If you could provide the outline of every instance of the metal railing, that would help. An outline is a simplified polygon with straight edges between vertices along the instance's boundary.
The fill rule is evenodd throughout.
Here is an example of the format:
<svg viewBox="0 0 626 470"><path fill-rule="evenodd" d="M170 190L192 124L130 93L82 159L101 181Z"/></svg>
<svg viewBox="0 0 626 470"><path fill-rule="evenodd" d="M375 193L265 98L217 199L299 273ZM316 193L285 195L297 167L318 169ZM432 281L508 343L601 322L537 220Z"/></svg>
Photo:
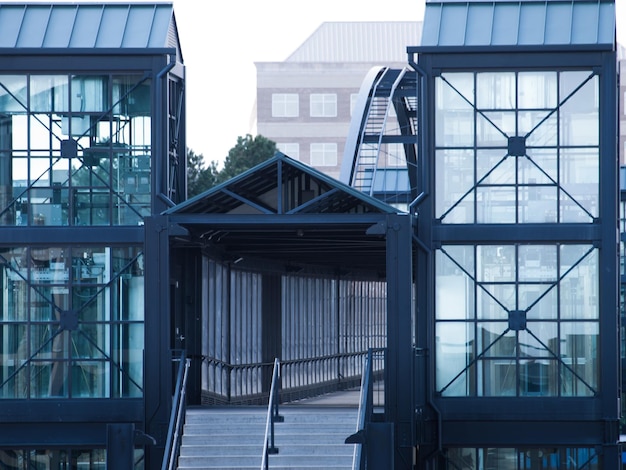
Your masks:
<svg viewBox="0 0 626 470"><path fill-rule="evenodd" d="M370 349L364 361L360 393L359 405L356 429L355 433L345 439L345 443L350 444L355 444L353 456L352 470L364 470L367 464L364 449L366 442L366 434L367 424L372 421L375 407L382 407L384 412L384 391L377 390L377 396L375 401L374 390L377 377L384 369L385 348L378 348L376 349Z"/></svg>
<svg viewBox="0 0 626 470"><path fill-rule="evenodd" d="M261 466L261 470L267 470L269 467L269 454L278 454L278 449L275 445L275 437L274 426L276 422L283 422L284 418L279 413L279 398L280 380L281 376L280 371L280 362L275 358L269 397L266 424L262 461Z"/></svg>
<svg viewBox="0 0 626 470"><path fill-rule="evenodd" d="M186 385L190 363L190 359L186 357L185 351L182 351L179 357L172 358L173 363L179 361L179 364L174 396L172 406L164 455L162 463L162 470L171 470L175 468L180 448L180 440L182 427L184 423L184 419L186 404Z"/></svg>
<svg viewBox="0 0 626 470"><path fill-rule="evenodd" d="M367 351L354 352L297 359L281 360L281 395L288 401L299 399L356 386L361 380L363 360L367 355ZM213 357L203 357L203 369L207 379L208 387L203 389L205 404L257 404L264 403L267 398L264 386L266 376L269 380L273 363L250 363L232 364Z"/></svg>

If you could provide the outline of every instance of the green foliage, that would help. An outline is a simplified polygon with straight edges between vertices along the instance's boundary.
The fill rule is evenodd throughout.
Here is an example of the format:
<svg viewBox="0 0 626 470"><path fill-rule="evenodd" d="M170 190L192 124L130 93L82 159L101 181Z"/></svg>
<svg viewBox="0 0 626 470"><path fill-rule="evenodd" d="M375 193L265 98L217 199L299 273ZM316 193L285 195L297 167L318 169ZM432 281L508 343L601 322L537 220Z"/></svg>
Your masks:
<svg viewBox="0 0 626 470"><path fill-rule="evenodd" d="M205 191L218 184L217 179L219 172L217 169L217 161L212 161L207 168L204 168L204 158L202 154L195 154L194 150L189 149L187 153L187 189L188 199Z"/></svg>
<svg viewBox="0 0 626 470"><path fill-rule="evenodd" d="M214 160L204 169L204 158L202 154L197 154L189 148L187 155L187 173L188 199L236 176L266 160L274 156L277 150L276 143L260 135L254 137L249 134L244 137L238 136L236 145L230 150L224 162L223 170L218 170L218 162Z"/></svg>
<svg viewBox="0 0 626 470"><path fill-rule="evenodd" d="M237 143L230 151L224 162L224 168L219 172L219 183L226 181L263 162L274 156L277 150L276 143L260 135L254 137L248 134L244 137L238 136Z"/></svg>

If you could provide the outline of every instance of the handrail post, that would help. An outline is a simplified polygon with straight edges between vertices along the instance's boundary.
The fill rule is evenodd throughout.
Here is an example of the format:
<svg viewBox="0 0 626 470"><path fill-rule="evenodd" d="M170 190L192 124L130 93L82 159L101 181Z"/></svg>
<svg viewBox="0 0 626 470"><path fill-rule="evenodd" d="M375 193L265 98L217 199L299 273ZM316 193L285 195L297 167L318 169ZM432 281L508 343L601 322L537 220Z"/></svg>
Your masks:
<svg viewBox="0 0 626 470"><path fill-rule="evenodd" d="M261 469L268 470L269 466L269 462L268 455L273 454L277 454L279 450L275 445L275 437L274 424L277 422L283 422L284 418L279 413L278 407L279 403L279 389L281 385L280 378L280 363L277 357L274 361L273 371L269 397L264 444Z"/></svg>

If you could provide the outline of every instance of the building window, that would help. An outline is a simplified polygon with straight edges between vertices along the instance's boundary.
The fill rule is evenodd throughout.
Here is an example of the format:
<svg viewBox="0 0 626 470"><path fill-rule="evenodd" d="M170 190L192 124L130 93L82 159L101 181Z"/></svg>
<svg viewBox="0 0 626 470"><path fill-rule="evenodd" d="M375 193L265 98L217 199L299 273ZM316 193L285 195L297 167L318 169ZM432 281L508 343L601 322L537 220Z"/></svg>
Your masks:
<svg viewBox="0 0 626 470"><path fill-rule="evenodd" d="M358 100L359 93L352 93L350 96L350 114L352 117L354 110L354 109Z"/></svg>
<svg viewBox="0 0 626 470"><path fill-rule="evenodd" d="M337 166L337 143L312 143L310 146L310 153L311 165L315 167L330 166Z"/></svg>
<svg viewBox="0 0 626 470"><path fill-rule="evenodd" d="M599 389L599 326L600 309L598 300L599 282L599 249L586 244L504 245L444 245L436 251L436 296L435 305L436 327L436 385L441 396L596 396Z"/></svg>
<svg viewBox="0 0 626 470"><path fill-rule="evenodd" d="M0 226L20 225L79 226L137 225L151 213L151 135L150 82L140 75L85 76L81 75L5 75L0 77L0 89L8 90L0 104L0 149L11 149L3 157L4 178L0 190ZM25 96L24 90L29 90L29 97Z"/></svg>
<svg viewBox="0 0 626 470"><path fill-rule="evenodd" d="M467 73L445 73L436 79L436 202L437 218L444 223L589 223L599 215L599 80L594 71L546 71Z"/></svg>
<svg viewBox="0 0 626 470"><path fill-rule="evenodd" d="M143 256L138 247L78 246L20 246L4 248L0 254L0 277L5 287L0 325L3 334L0 344L0 352L5 359L0 367L0 399L31 398L106 398L139 397L143 396L143 380L144 330L143 305L144 293Z"/></svg>
<svg viewBox="0 0 626 470"><path fill-rule="evenodd" d="M299 117L299 95L294 93L276 93L272 95L272 117Z"/></svg>
<svg viewBox="0 0 626 470"><path fill-rule="evenodd" d="M279 151L288 156L296 160L299 160L299 155L300 151L299 147L299 143L277 143L277 147Z"/></svg>
<svg viewBox="0 0 626 470"><path fill-rule="evenodd" d="M337 95L328 93L326 94L310 94L310 117L337 117Z"/></svg>

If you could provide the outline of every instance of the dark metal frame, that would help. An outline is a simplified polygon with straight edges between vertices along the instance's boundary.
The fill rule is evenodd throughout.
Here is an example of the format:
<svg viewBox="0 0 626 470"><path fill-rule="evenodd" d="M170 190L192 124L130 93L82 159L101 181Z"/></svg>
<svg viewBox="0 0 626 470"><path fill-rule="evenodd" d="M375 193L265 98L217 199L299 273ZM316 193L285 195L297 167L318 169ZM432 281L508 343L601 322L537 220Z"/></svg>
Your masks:
<svg viewBox="0 0 626 470"><path fill-rule="evenodd" d="M418 360L417 393L419 441L421 451L419 457L420 466L432 461L447 447L520 447L546 445L580 447L603 446L604 468L618 468L618 403L620 386L618 328L618 254L615 239L617 219L617 110L611 105L617 102L615 53L605 47L557 50L549 47L525 47L512 50L493 48L421 48L408 48L410 64L425 77L419 84L426 92L427 101L424 105L427 111L420 133L423 140L422 163L430 187L434 189L434 125L434 78L444 71L567 70L583 69L596 71L600 78L600 217L590 224L485 224L446 225L436 223L432 196L416 206L419 213L417 236L424 250L417 258L417 312L433 312L434 255L431 251L445 243L465 243L472 245L493 243L574 242L586 241L600 248L600 342L599 346L600 392L596 397L580 398L534 397L530 398L440 397L435 395L434 376L434 350L434 319L432 313L417 316L417 346Z"/></svg>
<svg viewBox="0 0 626 470"><path fill-rule="evenodd" d="M172 391L170 363L169 330L160 327L161 318L157 318L150 310L150 293L158 286L159 277L146 276L145 344L144 397L124 399L2 400L0 432L5 437L2 442L3 448L64 448L107 447L107 423L117 423L121 426L131 426L136 430L133 438L137 447L146 446L146 468L160 460L167 428L154 430L154 420L167 422ZM186 151L184 133L185 124L184 67L178 60L174 48L150 49L45 49L15 49L0 51L0 64L4 74L73 73L79 74L121 72L139 73L152 80L151 100L152 168L151 196L153 213L158 213L185 199ZM145 226L91 227L48 227L44 230L21 227L4 226L1 231L0 244L4 246L66 244L85 246L92 245L125 246L146 244L148 248L152 245L151 223L147 221ZM143 440L144 433L154 433L160 444L151 446L152 439ZM146 259L147 269L155 269L154 260ZM176 126L171 127L167 117L176 121ZM165 244L162 254L169 253ZM167 271L165 262L160 268Z"/></svg>

